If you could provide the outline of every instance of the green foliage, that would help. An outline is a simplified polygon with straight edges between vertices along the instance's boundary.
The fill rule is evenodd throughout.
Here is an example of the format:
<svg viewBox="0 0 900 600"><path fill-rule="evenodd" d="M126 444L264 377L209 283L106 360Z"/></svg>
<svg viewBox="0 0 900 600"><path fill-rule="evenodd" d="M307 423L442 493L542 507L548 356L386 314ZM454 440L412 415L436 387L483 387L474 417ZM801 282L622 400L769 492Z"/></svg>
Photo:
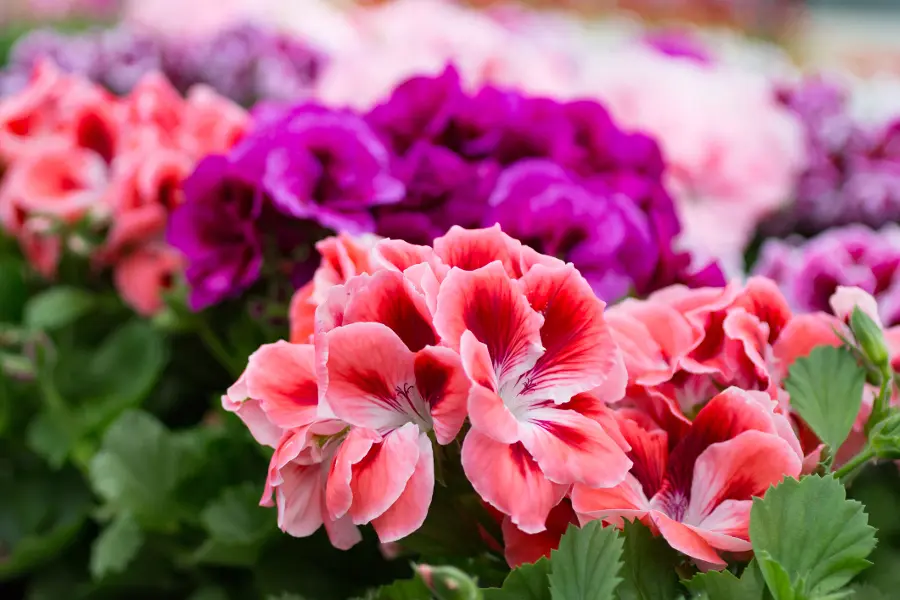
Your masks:
<svg viewBox="0 0 900 600"><path fill-rule="evenodd" d="M707 600L763 600L767 597L766 584L755 560L745 568L739 579L729 570L713 571L696 575L684 584L694 595Z"/></svg>
<svg viewBox="0 0 900 600"><path fill-rule="evenodd" d="M777 600L788 598L820 597L839 590L848 584L852 578L870 564L866 559L875 546L875 531L867 522L867 518L861 503L846 499L846 489L833 477L808 476L799 481L789 478L767 491L764 499L754 498L750 526L750 536L761 570L770 590Z"/></svg>
<svg viewBox="0 0 900 600"><path fill-rule="evenodd" d="M618 590L618 597L622 600L664 600L677 597L678 589L678 579L675 568L679 560L676 552L660 537L654 537L647 527L637 522L626 522L624 532L624 568L622 569L623 581Z"/></svg>
<svg viewBox="0 0 900 600"><path fill-rule="evenodd" d="M91 572L95 578L101 578L110 573L117 573L123 571L136 555L143 542L143 535L139 525L128 512L121 512L111 523L106 526L94 543L92 550L90 565Z"/></svg>
<svg viewBox="0 0 900 600"><path fill-rule="evenodd" d="M16 257L8 257L0 256L0 323L17 323L21 321L24 309L28 296L28 291L26 285L24 263Z"/></svg>
<svg viewBox="0 0 900 600"><path fill-rule="evenodd" d="M617 587L622 580L619 574L622 568L623 540L613 527L603 527L601 521L593 521L580 528L571 526L561 540L558 549L551 553L552 570L549 576L552 600L609 600L613 598Z"/></svg>
<svg viewBox="0 0 900 600"><path fill-rule="evenodd" d="M827 346L816 347L807 357L796 360L792 366L785 387L790 393L792 407L803 419L823 442L833 449L838 449L846 439L859 412L866 375L849 349Z"/></svg>
<svg viewBox="0 0 900 600"><path fill-rule="evenodd" d="M484 600L552 600L549 587L550 561L546 558L542 558L534 564L525 564L512 571L503 582L502 588L492 588L484 590Z"/></svg>
<svg viewBox="0 0 900 600"><path fill-rule="evenodd" d="M55 330L72 324L98 306L98 298L93 294L80 288L59 286L51 288L31 298L25 307L24 324L32 329L48 331Z"/></svg>

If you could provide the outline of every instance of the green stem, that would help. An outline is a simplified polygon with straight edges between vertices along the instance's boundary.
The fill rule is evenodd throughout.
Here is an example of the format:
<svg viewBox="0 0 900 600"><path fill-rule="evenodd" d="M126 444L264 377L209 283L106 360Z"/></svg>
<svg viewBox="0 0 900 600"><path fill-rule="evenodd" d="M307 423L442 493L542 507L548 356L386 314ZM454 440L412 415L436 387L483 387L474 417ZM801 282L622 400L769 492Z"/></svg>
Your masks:
<svg viewBox="0 0 900 600"><path fill-rule="evenodd" d="M196 331L208 349L217 360L229 373L235 379L239 378L243 371L243 364L239 364L228 350L222 341L205 320L198 318Z"/></svg>
<svg viewBox="0 0 900 600"><path fill-rule="evenodd" d="M866 424L865 429L867 434L884 418L889 402L889 398L893 383L893 373L889 372L882 374L882 384L878 394L875 399L872 410Z"/></svg>
<svg viewBox="0 0 900 600"><path fill-rule="evenodd" d="M851 459L834 473L837 478L843 480L848 477L870 460L875 457L875 453L874 449L867 445L862 451Z"/></svg>

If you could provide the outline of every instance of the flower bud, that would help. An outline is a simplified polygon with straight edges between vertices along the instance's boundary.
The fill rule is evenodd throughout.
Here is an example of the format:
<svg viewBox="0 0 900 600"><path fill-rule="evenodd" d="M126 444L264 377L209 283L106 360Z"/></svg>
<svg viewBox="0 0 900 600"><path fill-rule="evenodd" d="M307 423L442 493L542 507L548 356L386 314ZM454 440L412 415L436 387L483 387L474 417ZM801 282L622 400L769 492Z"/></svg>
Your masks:
<svg viewBox="0 0 900 600"><path fill-rule="evenodd" d="M881 327L869 316L857 306L853 309L850 319L850 326L855 338L868 359L884 372L890 366L890 358Z"/></svg>
<svg viewBox="0 0 900 600"><path fill-rule="evenodd" d="M434 567L427 565L418 565L416 569L426 586L438 600L478 600L482 598L481 592L473 579L455 567Z"/></svg>

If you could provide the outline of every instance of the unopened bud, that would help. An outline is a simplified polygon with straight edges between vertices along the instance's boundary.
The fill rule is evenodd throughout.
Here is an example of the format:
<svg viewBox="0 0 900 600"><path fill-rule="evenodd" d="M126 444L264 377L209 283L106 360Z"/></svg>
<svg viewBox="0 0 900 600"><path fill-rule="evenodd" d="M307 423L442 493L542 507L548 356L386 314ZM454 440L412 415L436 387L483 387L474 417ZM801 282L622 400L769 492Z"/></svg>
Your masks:
<svg viewBox="0 0 900 600"><path fill-rule="evenodd" d="M889 369L890 358L881 327L867 314L857 306L853 309L850 319L850 327L860 347L871 362L883 371Z"/></svg>
<svg viewBox="0 0 900 600"><path fill-rule="evenodd" d="M418 565L416 569L426 586L438 600L481 600L482 594L474 580L459 569L452 567L434 567L427 565Z"/></svg>

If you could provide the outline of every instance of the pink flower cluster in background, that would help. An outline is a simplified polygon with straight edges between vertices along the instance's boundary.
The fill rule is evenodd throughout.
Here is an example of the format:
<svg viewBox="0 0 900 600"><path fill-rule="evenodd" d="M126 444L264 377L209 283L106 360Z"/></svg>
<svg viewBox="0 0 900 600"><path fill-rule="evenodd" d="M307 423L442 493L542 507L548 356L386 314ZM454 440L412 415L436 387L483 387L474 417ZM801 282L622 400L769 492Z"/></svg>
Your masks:
<svg viewBox="0 0 900 600"><path fill-rule="evenodd" d="M668 287L643 301L629 300L607 309L572 265L538 253L501 232L499 227L472 231L455 227L429 247L378 238L333 237L319 244L324 260L312 282L298 292L291 309L292 339L264 346L251 356L246 371L223 399L224 408L237 413L260 443L274 447L263 502L277 504L279 527L295 536L307 536L324 525L334 545L345 549L361 539L357 527L371 522L383 543L413 534L425 522L435 489L435 456L453 456L451 442L461 437L460 464L472 488L501 522L507 559L513 565L548 554L569 522L601 519L620 526L624 519L640 519L675 548L706 567L724 568L723 554L749 552L748 524L751 501L786 476L798 477L806 465L816 465L820 444L794 413L782 384L791 363L819 344L833 344L845 326L838 318L822 313L794 316L773 282L760 278L719 288ZM843 317L855 303L871 309L875 302L860 289L841 288L835 296L836 312Z"/></svg>
<svg viewBox="0 0 900 600"><path fill-rule="evenodd" d="M182 202L181 182L201 156L227 150L242 134L248 122L246 112L204 87L195 87L186 98L181 97L162 76L147 75L127 97L119 99L82 78L61 73L49 63L39 64L27 89L0 102L0 162L5 170L0 191L0 221L6 231L17 238L30 263L45 276L53 277L65 249L90 257L96 269L112 268L116 285L126 302L143 314L152 314L161 306L161 292L171 284L173 273L180 269L180 257L162 240L169 213Z"/></svg>

